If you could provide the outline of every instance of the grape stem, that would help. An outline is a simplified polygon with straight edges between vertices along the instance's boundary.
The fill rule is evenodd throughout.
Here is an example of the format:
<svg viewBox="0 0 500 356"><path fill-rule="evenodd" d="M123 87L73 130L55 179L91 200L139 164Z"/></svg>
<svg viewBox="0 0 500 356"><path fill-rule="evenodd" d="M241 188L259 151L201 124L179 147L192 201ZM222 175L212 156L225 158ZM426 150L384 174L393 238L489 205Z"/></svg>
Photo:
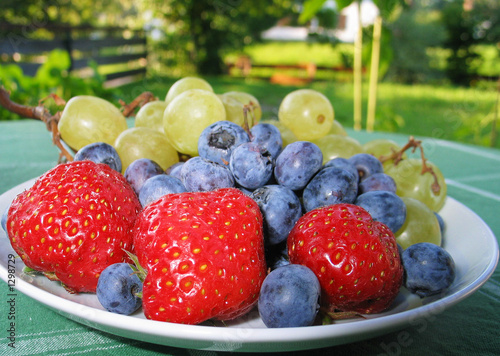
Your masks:
<svg viewBox="0 0 500 356"><path fill-rule="evenodd" d="M421 140L417 140L411 135L408 141L399 151L391 150L393 151L390 155L384 156L379 157L379 160L383 163L387 161L393 160L393 164L396 165L400 163L404 159L403 155L408 149L412 149L412 153L419 149L422 161L422 168L421 175L429 173L433 176L434 180L433 184L431 186L432 191L435 195L439 194L441 189L437 176L432 167L427 164L427 160L425 157L424 150Z"/></svg>
<svg viewBox="0 0 500 356"><path fill-rule="evenodd" d="M253 102L251 102L248 104L243 105L243 113L244 119L243 128L248 134L251 140L252 140L253 136L251 133L250 128L254 126L256 123L255 114L254 110L256 106ZM249 125L248 114L250 113L252 124L251 122L251 126Z"/></svg>
<svg viewBox="0 0 500 356"><path fill-rule="evenodd" d="M137 107L141 107L147 103L149 102L159 100L150 92L143 92L133 100L130 104L126 104L123 100L120 99L119 102L122 107L122 113L125 117L129 117L133 115L135 110Z"/></svg>
<svg viewBox="0 0 500 356"><path fill-rule="evenodd" d="M52 115L42 102L52 98L58 106L63 106L67 103L63 99L54 94L51 94L47 97L39 101L38 106L27 106L16 103L10 99L10 92L6 90L3 86L0 86L0 105L9 111L18 115L24 118L39 120L45 123L48 131L50 131L52 135L52 142L60 150L58 163L65 161L73 161L73 155L66 149L62 143L60 134L58 130L58 123L61 117L62 112L59 111ZM134 99L130 104L126 104L124 101L120 100L124 116L127 117L131 116L136 108L142 106L148 102L151 101L157 100L151 92L144 92Z"/></svg>
<svg viewBox="0 0 500 356"><path fill-rule="evenodd" d="M22 105L14 102L10 99L10 93L4 88L0 86L0 104L6 109L25 118L39 120L45 123L48 131L52 133L52 143L57 146L60 151L59 158L60 163L64 158L68 161L73 161L73 156L62 144L60 134L58 130L57 125L61 115L61 112L57 112L56 114L52 115L43 104L46 99L50 98L54 99L57 105L65 105L65 101L53 94L46 98L40 101L38 105L34 107Z"/></svg>

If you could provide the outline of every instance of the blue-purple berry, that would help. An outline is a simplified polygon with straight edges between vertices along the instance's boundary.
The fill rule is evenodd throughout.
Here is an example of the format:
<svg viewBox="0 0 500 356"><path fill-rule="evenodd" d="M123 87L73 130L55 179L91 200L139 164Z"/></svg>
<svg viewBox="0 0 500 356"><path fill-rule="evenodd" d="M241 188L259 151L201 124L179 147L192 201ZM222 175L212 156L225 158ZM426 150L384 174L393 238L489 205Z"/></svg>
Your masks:
<svg viewBox="0 0 500 356"><path fill-rule="evenodd" d="M266 123L260 123L255 125L250 129L251 135L251 141L256 143L267 150L274 160L277 158L283 147L283 142L281 134L278 128L272 124Z"/></svg>
<svg viewBox="0 0 500 356"><path fill-rule="evenodd" d="M233 175L228 167L198 156L191 158L182 165L181 172L181 181L189 192L211 191L216 189L234 187L235 183Z"/></svg>
<svg viewBox="0 0 500 356"><path fill-rule="evenodd" d="M319 301L321 290L319 282L315 274L308 268L302 265L294 264L290 264L271 271L264 280L258 301L258 308L260 316L265 325L270 328L277 328L309 326L313 324L315 320L320 306Z"/></svg>
<svg viewBox="0 0 500 356"><path fill-rule="evenodd" d="M2 214L0 221L1 226L4 231L7 232L7 226L6 228L7 223L8 213L10 206L11 205L7 206Z"/></svg>
<svg viewBox="0 0 500 356"><path fill-rule="evenodd" d="M276 159L274 171L274 176L278 184L285 186L293 190L300 190L304 188L312 177L320 170L322 166L323 156L322 152L316 144L306 141L296 141L287 145Z"/></svg>
<svg viewBox="0 0 500 356"><path fill-rule="evenodd" d="M102 271L99 277L96 292L97 297L101 305L107 310L114 313L126 315L130 315L140 308L142 304L141 294L142 292L142 283L140 279L128 263L116 263L109 266Z"/></svg>
<svg viewBox="0 0 500 356"><path fill-rule="evenodd" d="M342 203L347 203L352 204L356 200L358 189L358 182L355 176L348 171L344 169L333 167L328 167L320 170L310 181L305 188L302 195L304 207L306 211L309 211L319 207Z"/></svg>
<svg viewBox="0 0 500 356"><path fill-rule="evenodd" d="M381 191L370 191L362 194L357 197L354 204L360 206L369 212L374 220L384 223L395 234L403 225L406 219L406 206L403 200L399 196L392 192L379 190Z"/></svg>
<svg viewBox="0 0 500 356"><path fill-rule="evenodd" d="M358 171L360 181L364 180L364 179L373 174L378 173L383 173L384 171L382 163L374 156L370 154L364 153L360 153L352 156L348 158L349 162L355 166Z"/></svg>
<svg viewBox="0 0 500 356"><path fill-rule="evenodd" d="M198 141L198 152L200 157L227 166L229 162L231 154L234 148L245 142L249 142L250 138L247 132L240 126L230 121L218 121L204 129L201 134Z"/></svg>
<svg viewBox="0 0 500 356"><path fill-rule="evenodd" d="M440 294L450 287L456 276L455 263L451 255L443 248L437 245L430 243L425 242L413 244L403 251L402 260L404 271L403 284L411 292L421 297L426 297Z"/></svg>
<svg viewBox="0 0 500 356"><path fill-rule="evenodd" d="M107 165L113 169L121 173L122 169L122 162L115 148L109 144L102 142L96 142L87 145L81 148L75 155L73 159L76 161L90 160L96 163L102 163Z"/></svg>
<svg viewBox="0 0 500 356"><path fill-rule="evenodd" d="M298 196L290 189L286 187L278 185L266 185L257 189L249 196L257 202L263 216L263 221L264 235L266 243L272 245L278 244L286 240L291 230L302 214L302 207Z"/></svg>
<svg viewBox="0 0 500 356"><path fill-rule="evenodd" d="M124 177L132 187L136 194L138 195L145 181L154 176L161 174L165 174L162 168L159 164L152 160L147 158L141 158L136 160L129 164L124 173Z"/></svg>
<svg viewBox="0 0 500 356"><path fill-rule="evenodd" d="M328 161L324 164L323 168L332 167L334 167L344 169L348 171L355 176L356 180L359 181L359 174L357 169L348 159L340 157L335 158Z"/></svg>
<svg viewBox="0 0 500 356"><path fill-rule="evenodd" d="M139 193L139 200L142 206L144 207L154 201L163 196L167 194L171 194L182 193L187 191L181 180L177 178L170 175L165 174L161 174L152 177L147 180L143 185Z"/></svg>
<svg viewBox="0 0 500 356"><path fill-rule="evenodd" d="M440 214L436 212L434 212L435 215L438 221L440 229L442 236L444 233L446 228L446 224L444 220Z"/></svg>
<svg viewBox="0 0 500 356"><path fill-rule="evenodd" d="M359 185L359 189L358 194L362 194L371 191L381 190L396 193L397 189L396 183L392 177L384 173L374 173L361 181Z"/></svg>
<svg viewBox="0 0 500 356"><path fill-rule="evenodd" d="M169 167L165 170L165 173L176 178L181 179L180 173L181 171L182 165L185 163L183 162L178 162Z"/></svg>
<svg viewBox="0 0 500 356"><path fill-rule="evenodd" d="M273 161L271 156L267 150L254 142L247 142L241 144L232 151L229 163L229 167L233 175L236 182L243 187L249 189L255 189L264 185L268 182L272 175L273 171Z"/></svg>

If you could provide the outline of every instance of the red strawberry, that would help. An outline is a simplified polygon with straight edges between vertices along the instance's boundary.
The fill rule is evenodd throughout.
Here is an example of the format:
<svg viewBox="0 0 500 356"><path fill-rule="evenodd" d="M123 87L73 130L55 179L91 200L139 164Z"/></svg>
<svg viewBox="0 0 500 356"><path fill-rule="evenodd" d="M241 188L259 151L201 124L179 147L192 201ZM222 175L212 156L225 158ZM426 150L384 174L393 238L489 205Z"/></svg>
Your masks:
<svg viewBox="0 0 500 356"><path fill-rule="evenodd" d="M104 164L98 164L88 161L81 161L58 165L37 179L33 187L16 196L9 210L7 224L8 235L14 249L28 267L44 273L48 278L61 281L66 289L71 292L95 292L99 274L108 265L129 259L123 250L132 248L132 228L141 206L131 187L121 175Z"/></svg>
<svg viewBox="0 0 500 356"><path fill-rule="evenodd" d="M147 272L143 288L143 309L147 318L162 321L190 324L197 324L209 319L229 320L245 314L254 306L257 301L261 285L266 275L261 213L257 204L239 190L231 188L207 192L169 194L149 205L144 209L137 220L134 235L134 247L139 263Z"/></svg>
<svg viewBox="0 0 500 356"><path fill-rule="evenodd" d="M292 263L305 265L315 272L320 282L323 292L323 302L330 311L340 310L345 312L368 313L378 313L388 308L398 293L402 282L403 270L395 238L390 230L384 224L372 220L370 215L361 207L349 204L338 204L312 210L301 217L292 230L288 238L289 257Z"/></svg>

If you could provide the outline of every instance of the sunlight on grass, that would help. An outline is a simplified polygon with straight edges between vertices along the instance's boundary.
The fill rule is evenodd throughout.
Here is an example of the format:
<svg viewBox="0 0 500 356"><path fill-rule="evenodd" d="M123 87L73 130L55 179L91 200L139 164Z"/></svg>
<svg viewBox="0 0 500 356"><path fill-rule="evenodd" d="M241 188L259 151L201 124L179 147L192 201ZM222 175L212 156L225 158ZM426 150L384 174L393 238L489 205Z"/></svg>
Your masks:
<svg viewBox="0 0 500 356"><path fill-rule="evenodd" d="M313 62L318 66L346 66L345 60L344 56L352 56L353 50L351 44L339 44L335 47L327 43L287 42L266 42L264 43L245 47L244 53L252 58L252 62L256 64L293 64ZM239 54L232 54L228 55L228 60L234 60Z"/></svg>

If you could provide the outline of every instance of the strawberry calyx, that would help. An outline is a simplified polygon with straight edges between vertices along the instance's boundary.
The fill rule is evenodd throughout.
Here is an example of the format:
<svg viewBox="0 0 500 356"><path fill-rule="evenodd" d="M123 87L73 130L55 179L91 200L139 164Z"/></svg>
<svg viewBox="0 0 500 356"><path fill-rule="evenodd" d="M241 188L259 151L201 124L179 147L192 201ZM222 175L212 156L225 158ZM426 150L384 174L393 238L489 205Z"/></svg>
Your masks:
<svg viewBox="0 0 500 356"><path fill-rule="evenodd" d="M367 318L364 315L354 311L347 311L347 312L339 310L330 311L328 308L324 307L320 307L320 312L322 316L322 324L324 325L328 325L334 323L335 321L342 320L351 319L357 317L359 317L365 319Z"/></svg>
<svg viewBox="0 0 500 356"><path fill-rule="evenodd" d="M138 259L136 255L135 255L129 251L125 250L123 250L128 256L133 263L129 264L132 269L143 283L147 275L147 271L141 266Z"/></svg>
<svg viewBox="0 0 500 356"><path fill-rule="evenodd" d="M144 283L144 281L147 275L147 271L142 267L138 260L137 256L130 252L131 251L124 250L124 251L133 263L129 263L129 265L134 272L138 277L141 282ZM139 292L135 290L132 290L132 294L139 298L143 299L143 294L142 290Z"/></svg>
<svg viewBox="0 0 500 356"><path fill-rule="evenodd" d="M57 276L55 272L40 272L33 269L31 270L36 271L32 273L34 274L38 274L40 273L43 275L48 279L52 281L60 282L62 287L69 293L72 294L77 294L77 292L75 289L68 286L62 282L61 281Z"/></svg>
<svg viewBox="0 0 500 356"><path fill-rule="evenodd" d="M25 266L22 271L25 275L32 276L34 276L42 274L43 273L39 271L29 267Z"/></svg>

